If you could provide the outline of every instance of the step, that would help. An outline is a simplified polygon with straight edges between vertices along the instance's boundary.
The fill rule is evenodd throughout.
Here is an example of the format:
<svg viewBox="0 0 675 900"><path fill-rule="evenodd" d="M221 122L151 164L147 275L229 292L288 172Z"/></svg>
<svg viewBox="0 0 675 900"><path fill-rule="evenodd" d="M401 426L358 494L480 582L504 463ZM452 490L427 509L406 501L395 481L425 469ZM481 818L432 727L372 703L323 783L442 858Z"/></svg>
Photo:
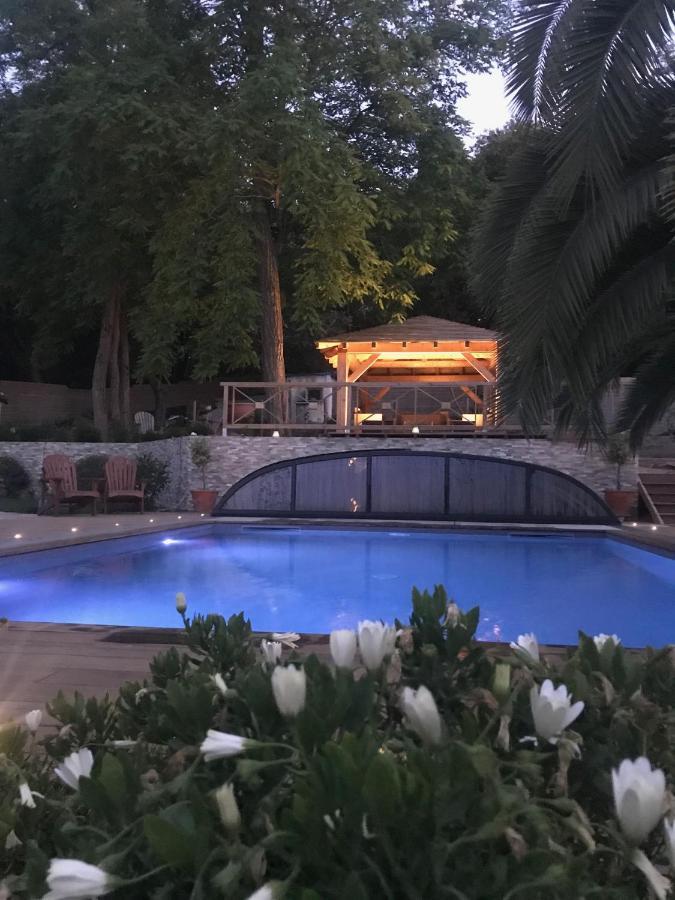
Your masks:
<svg viewBox="0 0 675 900"><path fill-rule="evenodd" d="M665 473L641 472L639 475L641 481L646 485L658 484L661 485L670 485L675 486L675 473Z"/></svg>

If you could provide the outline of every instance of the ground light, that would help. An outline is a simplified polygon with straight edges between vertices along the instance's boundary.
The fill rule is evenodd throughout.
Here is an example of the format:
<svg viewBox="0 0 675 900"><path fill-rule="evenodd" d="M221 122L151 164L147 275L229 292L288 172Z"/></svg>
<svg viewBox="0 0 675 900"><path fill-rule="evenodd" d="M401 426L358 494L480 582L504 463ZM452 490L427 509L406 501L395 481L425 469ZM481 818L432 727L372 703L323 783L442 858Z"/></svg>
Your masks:
<svg viewBox="0 0 675 900"><path fill-rule="evenodd" d="M22 538L22 534L21 533L17 533L13 535L14 539L20 539Z"/></svg>
<svg viewBox="0 0 675 900"><path fill-rule="evenodd" d="M76 527L71 527L70 531L73 533L74 533L78 531L78 528Z"/></svg>

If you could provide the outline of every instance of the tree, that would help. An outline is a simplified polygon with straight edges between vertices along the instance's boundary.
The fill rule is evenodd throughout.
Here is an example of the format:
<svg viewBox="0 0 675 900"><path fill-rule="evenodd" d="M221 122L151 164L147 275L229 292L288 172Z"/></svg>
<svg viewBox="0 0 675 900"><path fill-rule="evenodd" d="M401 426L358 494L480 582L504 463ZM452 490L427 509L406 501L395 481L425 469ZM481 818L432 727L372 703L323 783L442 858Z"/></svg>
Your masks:
<svg viewBox="0 0 675 900"><path fill-rule="evenodd" d="M534 428L555 404L559 428L573 427L583 441L606 434L599 401L611 380L636 366L637 381L621 427L631 426L634 445L675 397L675 368L672 364L674 243L673 198L673 135L667 119L675 94L672 40L675 5L672 0L580 0L547 3L531 0L520 3L511 55L508 84L513 94L517 119L529 125L527 142L512 158L503 181L487 206L473 252L476 291L494 313L505 336L501 358L503 412L519 411L526 426Z"/></svg>
<svg viewBox="0 0 675 900"><path fill-rule="evenodd" d="M152 272L149 239L198 159L198 136L210 75L207 56L195 59L190 39L204 13L191 2L143 3L127 0L104 4L44 0L35 7L6 1L0 25L0 56L5 88L0 100L0 139L6 166L1 176L0 261L2 279L16 306L32 314L39 324L37 347L53 347L83 327L98 330L98 347L93 367L92 394L95 422L105 436L110 421L128 425L130 364L128 314L142 299Z"/></svg>
<svg viewBox="0 0 675 900"><path fill-rule="evenodd" d="M213 21L220 53L216 76L219 94L209 142L210 168L193 180L154 244L156 278L138 327L143 345L141 371L166 377L178 353L190 353L197 377L214 376L226 359L231 366L251 364L256 359L252 330L260 320L263 380L284 381L284 323L316 332L324 315L359 301L391 315L401 314L416 300L416 280L433 271L433 262L457 237L458 170L462 167L455 102L462 89L461 71L487 66L498 51L505 6L498 0L456 10L451 18L439 6L375 0L330 0L319 5L307 0L281 5L234 1L215 3ZM185 335L194 334L185 351Z"/></svg>

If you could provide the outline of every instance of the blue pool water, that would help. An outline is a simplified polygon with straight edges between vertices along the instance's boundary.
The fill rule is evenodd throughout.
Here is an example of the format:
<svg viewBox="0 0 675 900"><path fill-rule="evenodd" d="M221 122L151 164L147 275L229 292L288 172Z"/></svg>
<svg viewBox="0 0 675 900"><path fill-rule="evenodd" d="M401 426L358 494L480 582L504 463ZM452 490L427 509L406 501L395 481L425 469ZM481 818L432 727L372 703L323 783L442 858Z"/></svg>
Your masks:
<svg viewBox="0 0 675 900"><path fill-rule="evenodd" d="M361 618L408 619L412 586L431 588L441 583L462 608L481 605L480 639L509 641L524 631L534 631L542 642L575 643L578 627L589 633L616 632L629 647L675 641L675 560L602 536L466 532L443 532L206 526L197 528L91 544L0 559L0 614L14 620L154 626L179 626L173 603L177 591L186 592L190 613L211 611L225 615L244 610L256 630L323 632L339 627L353 627Z"/></svg>

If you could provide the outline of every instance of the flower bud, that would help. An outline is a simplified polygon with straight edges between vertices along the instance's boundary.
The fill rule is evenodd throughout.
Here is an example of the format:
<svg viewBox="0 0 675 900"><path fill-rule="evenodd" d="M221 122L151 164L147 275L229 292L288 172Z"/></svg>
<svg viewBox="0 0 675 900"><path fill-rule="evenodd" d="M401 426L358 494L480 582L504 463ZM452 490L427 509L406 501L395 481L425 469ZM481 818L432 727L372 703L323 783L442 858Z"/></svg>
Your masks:
<svg viewBox="0 0 675 900"><path fill-rule="evenodd" d="M186 611L187 607L186 595L182 592L178 592L176 595L176 609L178 613L182 615Z"/></svg>
<svg viewBox="0 0 675 900"><path fill-rule="evenodd" d="M455 602L450 602L447 607L444 622L443 624L454 629L459 623L461 616L461 612L458 606Z"/></svg>
<svg viewBox="0 0 675 900"><path fill-rule="evenodd" d="M641 757L633 761L624 758L618 769L612 769L612 782L616 813L621 828L627 839L636 845L642 843L657 824L663 815L665 802L665 777L662 769L653 769L648 759Z"/></svg>
<svg viewBox="0 0 675 900"><path fill-rule="evenodd" d="M294 717L304 708L306 697L306 676L304 670L293 665L287 667L277 666L272 675L272 688L277 706L282 715L289 717Z"/></svg>
<svg viewBox="0 0 675 900"><path fill-rule="evenodd" d="M240 827L241 821L241 817L239 809L232 786L228 783L224 783L215 793L215 797L221 820L225 829L229 833L236 833Z"/></svg>
<svg viewBox="0 0 675 900"><path fill-rule="evenodd" d="M340 629L331 631L329 641L330 649L333 660L337 668L352 669L354 658L356 650L357 637L355 631L348 629Z"/></svg>
<svg viewBox="0 0 675 900"><path fill-rule="evenodd" d="M26 714L24 718L27 728L33 733L37 732L42 720L42 711L39 709L34 709Z"/></svg>
<svg viewBox="0 0 675 900"><path fill-rule="evenodd" d="M440 743L442 730L441 719L433 695L425 686L420 686L417 691L407 687L403 689L401 697L401 707L407 721L408 726L419 735L425 743L433 745Z"/></svg>

